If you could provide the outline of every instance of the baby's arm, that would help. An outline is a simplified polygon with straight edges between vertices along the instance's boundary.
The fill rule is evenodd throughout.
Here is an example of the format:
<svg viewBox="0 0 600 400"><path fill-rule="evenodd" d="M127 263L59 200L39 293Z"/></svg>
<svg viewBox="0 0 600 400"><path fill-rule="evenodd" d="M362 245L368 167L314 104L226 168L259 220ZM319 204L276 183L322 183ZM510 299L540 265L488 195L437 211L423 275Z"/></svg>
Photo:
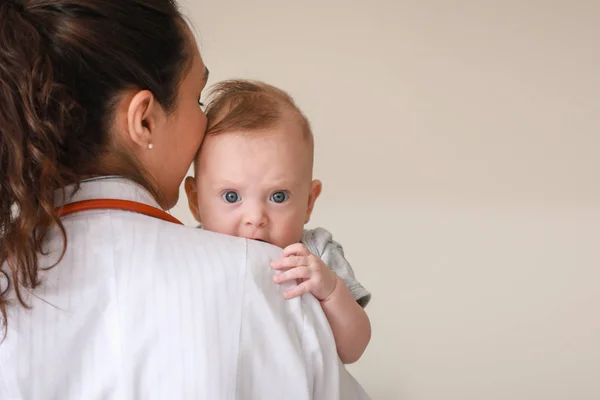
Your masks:
<svg viewBox="0 0 600 400"><path fill-rule="evenodd" d="M280 274L274 276L275 283L280 283L295 279L302 281L298 286L285 293L286 298L292 298L310 292L320 301L332 329L341 361L346 364L354 363L360 358L370 341L371 329L369 318L363 309L357 302L344 282L318 257L309 251L305 245L298 243L284 249L284 257L272 263L273 269L285 271Z"/></svg>
<svg viewBox="0 0 600 400"><path fill-rule="evenodd" d="M344 364L350 364L358 361L364 352L371 338L371 327L369 319L365 311L356 301L342 280L336 276L336 285L334 290L329 297L320 302L329 322L333 332L339 357Z"/></svg>

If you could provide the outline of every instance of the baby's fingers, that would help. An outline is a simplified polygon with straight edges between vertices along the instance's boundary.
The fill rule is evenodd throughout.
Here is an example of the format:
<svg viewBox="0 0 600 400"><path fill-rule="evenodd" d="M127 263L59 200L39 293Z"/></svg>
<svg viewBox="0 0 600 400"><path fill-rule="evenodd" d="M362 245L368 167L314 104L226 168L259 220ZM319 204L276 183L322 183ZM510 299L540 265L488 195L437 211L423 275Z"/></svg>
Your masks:
<svg viewBox="0 0 600 400"><path fill-rule="evenodd" d="M271 261L271 267L276 270L280 270L285 269L292 268L300 266L308 266L309 264L307 257L303 256L297 256L294 255L277 260Z"/></svg>
<svg viewBox="0 0 600 400"><path fill-rule="evenodd" d="M308 279L311 275L310 270L306 267L298 267L289 270L280 274L274 276L273 278L276 283L281 283L296 279Z"/></svg>
<svg viewBox="0 0 600 400"><path fill-rule="evenodd" d="M302 282L302 283L295 287L291 289L284 292L284 297L287 299L291 299L302 295L308 292L308 286L306 282Z"/></svg>
<svg viewBox="0 0 600 400"><path fill-rule="evenodd" d="M304 244L300 243L296 243L286 247L283 252L283 256L286 257L293 255L300 256L308 256L311 254L307 247Z"/></svg>

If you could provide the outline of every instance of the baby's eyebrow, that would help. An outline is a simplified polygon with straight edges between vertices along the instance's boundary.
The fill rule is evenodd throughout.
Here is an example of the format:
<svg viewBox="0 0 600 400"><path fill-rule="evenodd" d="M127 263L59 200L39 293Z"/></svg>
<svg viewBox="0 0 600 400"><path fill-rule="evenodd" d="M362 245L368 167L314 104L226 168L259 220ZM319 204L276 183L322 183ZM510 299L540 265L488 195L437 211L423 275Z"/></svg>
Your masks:
<svg viewBox="0 0 600 400"><path fill-rule="evenodd" d="M214 189L220 190L225 189L236 189L240 187L241 185L240 183L234 182L227 180L219 180L211 182L211 187Z"/></svg>

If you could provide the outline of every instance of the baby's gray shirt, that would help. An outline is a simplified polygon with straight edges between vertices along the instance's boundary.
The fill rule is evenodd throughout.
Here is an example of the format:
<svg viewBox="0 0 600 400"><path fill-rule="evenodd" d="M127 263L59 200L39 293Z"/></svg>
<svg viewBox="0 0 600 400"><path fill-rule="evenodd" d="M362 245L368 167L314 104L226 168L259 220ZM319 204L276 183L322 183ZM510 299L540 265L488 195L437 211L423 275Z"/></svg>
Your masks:
<svg viewBox="0 0 600 400"><path fill-rule="evenodd" d="M318 228L310 230L304 230L301 241L309 250L312 253L318 257L338 276L342 279L360 306L364 308L370 302L371 294L360 284L356 278L353 270L348 261L346 260L342 246L338 242L334 241L330 232L322 228Z"/></svg>

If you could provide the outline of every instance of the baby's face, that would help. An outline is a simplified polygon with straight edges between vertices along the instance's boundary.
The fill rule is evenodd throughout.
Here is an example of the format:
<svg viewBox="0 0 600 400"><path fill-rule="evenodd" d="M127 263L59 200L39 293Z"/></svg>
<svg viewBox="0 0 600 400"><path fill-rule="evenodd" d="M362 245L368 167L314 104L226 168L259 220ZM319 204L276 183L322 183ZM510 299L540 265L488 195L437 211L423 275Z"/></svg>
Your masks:
<svg viewBox="0 0 600 400"><path fill-rule="evenodd" d="M282 124L267 131L243 133L230 132L206 137L198 161L196 179L188 178L186 186L190 208L206 230L268 242L283 248L300 240L304 224L309 220L315 200L320 193L321 185L319 181L312 181L312 149L296 124Z"/></svg>

